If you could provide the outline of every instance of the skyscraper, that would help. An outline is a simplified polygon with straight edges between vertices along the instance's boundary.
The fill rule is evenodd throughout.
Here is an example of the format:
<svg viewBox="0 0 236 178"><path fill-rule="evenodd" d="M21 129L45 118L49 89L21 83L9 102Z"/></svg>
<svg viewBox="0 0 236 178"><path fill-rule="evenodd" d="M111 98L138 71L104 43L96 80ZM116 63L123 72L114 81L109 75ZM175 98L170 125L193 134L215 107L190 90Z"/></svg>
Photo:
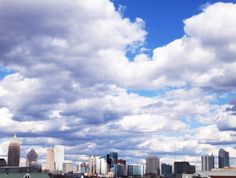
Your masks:
<svg viewBox="0 0 236 178"><path fill-rule="evenodd" d="M27 155L26 161L27 165L27 166L31 165L32 162L37 162L38 158L38 155L33 148L32 148Z"/></svg>
<svg viewBox="0 0 236 178"><path fill-rule="evenodd" d="M117 163L118 157L118 153L116 152L112 152L109 154L107 154L107 162L110 168L114 166L113 165Z"/></svg>
<svg viewBox="0 0 236 178"><path fill-rule="evenodd" d="M77 172L80 173L88 173L88 169L89 169L87 164L85 163L79 163L77 167Z"/></svg>
<svg viewBox="0 0 236 178"><path fill-rule="evenodd" d="M17 138L16 135L16 133L9 144L8 149L8 166L19 166L20 158L20 142Z"/></svg>
<svg viewBox="0 0 236 178"><path fill-rule="evenodd" d="M96 173L96 160L94 156L91 156L89 159L88 163L89 169L89 174L91 175L95 175Z"/></svg>
<svg viewBox="0 0 236 178"><path fill-rule="evenodd" d="M161 174L165 176L165 175L169 175L172 174L172 166L168 164L162 163L161 166Z"/></svg>
<svg viewBox="0 0 236 178"><path fill-rule="evenodd" d="M47 152L46 161L46 168L50 171L54 171L55 167L54 169L55 166L54 165L54 149L52 148L48 148Z"/></svg>
<svg viewBox="0 0 236 178"><path fill-rule="evenodd" d="M225 151L224 149L220 149L219 152L218 158L219 168L223 168L227 166L230 166L229 159L229 152Z"/></svg>
<svg viewBox="0 0 236 178"><path fill-rule="evenodd" d="M107 175L108 170L107 169L107 165L108 167L106 159L102 158L100 158L100 165L101 171L101 175Z"/></svg>
<svg viewBox="0 0 236 178"><path fill-rule="evenodd" d="M153 174L160 175L160 162L158 157L154 156L150 156L146 158L146 174Z"/></svg>
<svg viewBox="0 0 236 178"><path fill-rule="evenodd" d="M54 158L55 170L57 171L61 171L63 170L64 156L64 146L60 145L55 145L54 148Z"/></svg>
<svg viewBox="0 0 236 178"><path fill-rule="evenodd" d="M99 175L101 174L101 170L100 157L99 156L95 156L95 172L98 176Z"/></svg>
<svg viewBox="0 0 236 178"><path fill-rule="evenodd" d="M191 163L184 161L182 162L174 162L174 173L177 174L194 174L196 170L194 169L196 169L195 166L189 164Z"/></svg>
<svg viewBox="0 0 236 178"><path fill-rule="evenodd" d="M209 171L214 168L214 156L212 155L210 156L202 156L201 159L202 167L202 171Z"/></svg>
<svg viewBox="0 0 236 178"><path fill-rule="evenodd" d="M138 164L130 164L132 165L128 165L127 168L127 176L139 176L143 177L144 173L144 165Z"/></svg>

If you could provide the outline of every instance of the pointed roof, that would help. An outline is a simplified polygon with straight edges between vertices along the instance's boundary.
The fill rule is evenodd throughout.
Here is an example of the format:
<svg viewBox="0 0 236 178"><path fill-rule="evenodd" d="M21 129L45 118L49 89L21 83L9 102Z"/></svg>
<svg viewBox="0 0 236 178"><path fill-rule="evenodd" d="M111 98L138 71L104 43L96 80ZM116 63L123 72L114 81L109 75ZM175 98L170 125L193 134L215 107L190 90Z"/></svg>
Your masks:
<svg viewBox="0 0 236 178"><path fill-rule="evenodd" d="M16 137L16 133L15 133L11 141L9 142L12 143L16 143L21 144L20 140Z"/></svg>

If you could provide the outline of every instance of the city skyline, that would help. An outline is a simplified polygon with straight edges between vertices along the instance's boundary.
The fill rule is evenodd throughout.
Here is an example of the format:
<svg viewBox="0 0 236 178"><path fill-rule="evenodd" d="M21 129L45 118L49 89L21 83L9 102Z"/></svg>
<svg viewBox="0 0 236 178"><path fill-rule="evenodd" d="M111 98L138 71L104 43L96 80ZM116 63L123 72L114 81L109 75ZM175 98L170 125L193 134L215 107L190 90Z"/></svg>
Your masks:
<svg viewBox="0 0 236 178"><path fill-rule="evenodd" d="M61 0L36 0L32 1L18 0L0 1L0 125L0 158L7 156L9 140L15 132L21 140L21 162L25 161L27 154L34 147L39 161L46 163L46 157L47 149L56 145L63 145L65 150L65 161L87 160L92 155L96 156L112 152L118 152L120 157L130 163L144 163L147 156L154 155L160 158L162 162L169 164L175 160L182 161L186 160L201 168L201 156L214 154L215 158L215 164L219 163L217 157L220 147L230 153L230 165L236 166L236 45L236 0L201 0L179 0L175 1L165 0L137 0L90 0L86 1L80 0L71 1Z"/></svg>
<svg viewBox="0 0 236 178"><path fill-rule="evenodd" d="M42 168L42 170L59 173L67 173L71 171L75 173L75 172L79 171L79 173L86 173L90 175L108 175L110 171L115 172L122 169L122 176L130 173L134 174L138 171L139 173L143 171L147 174L163 175L167 175L175 173L179 174L180 172L184 173L192 174L196 172L203 171L208 171L220 169L226 169L231 168L235 170L236 166L231 164L230 157L230 153L221 148L219 150L217 155L203 155L200 157L201 161L201 169L198 164L191 165L189 160L176 160L176 158L173 162L166 164L162 157L157 157L157 155L147 155L145 163L137 162L129 162L129 160L125 160L118 156L120 154L117 152L104 153L101 155L87 155L87 160L65 160L64 145L55 145L47 148L46 161L38 161L38 155L34 148L30 149L26 156L26 160L24 162L20 161L21 158L25 156L25 155L22 156L20 152L20 144L22 143L19 138L17 138L15 134L8 144L8 158L1 155L2 158L0 158L1 163L0 167L8 166L12 167L29 167L33 165L36 165ZM135 165L144 166L143 168L139 167L135 167ZM85 168L79 167L85 163ZM121 164L123 168L119 168L118 168ZM90 169L86 169L87 166ZM172 166L174 168L172 171Z"/></svg>

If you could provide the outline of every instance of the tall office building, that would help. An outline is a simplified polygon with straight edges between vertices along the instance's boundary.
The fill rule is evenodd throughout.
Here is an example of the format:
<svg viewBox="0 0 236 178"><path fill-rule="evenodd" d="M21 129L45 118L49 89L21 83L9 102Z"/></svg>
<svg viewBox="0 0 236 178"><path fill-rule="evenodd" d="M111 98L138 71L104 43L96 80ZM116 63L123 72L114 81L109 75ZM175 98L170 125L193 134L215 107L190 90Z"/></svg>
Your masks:
<svg viewBox="0 0 236 178"><path fill-rule="evenodd" d="M116 163L118 164L114 164L112 169L113 171L114 178L120 177L124 177L125 176L124 173L125 168L124 164Z"/></svg>
<svg viewBox="0 0 236 178"><path fill-rule="evenodd" d="M123 175L126 176L126 160L120 159L119 158L116 162L118 163L116 164L120 164L124 165L124 170Z"/></svg>
<svg viewBox="0 0 236 178"><path fill-rule="evenodd" d="M229 167L230 166L229 157L229 152L225 151L224 149L220 149L219 152L218 158L219 168Z"/></svg>
<svg viewBox="0 0 236 178"><path fill-rule="evenodd" d="M91 175L95 175L96 173L96 160L94 156L91 156L89 159L88 163L89 169L89 174Z"/></svg>
<svg viewBox="0 0 236 178"><path fill-rule="evenodd" d="M100 158L100 163L101 175L107 175L108 172L107 167L108 166L107 163L106 159L102 158Z"/></svg>
<svg viewBox="0 0 236 178"><path fill-rule="evenodd" d="M165 175L169 175L172 174L172 166L168 164L162 163L161 166L161 174L165 176Z"/></svg>
<svg viewBox="0 0 236 178"><path fill-rule="evenodd" d="M80 173L88 173L88 171L89 169L87 164L85 163L79 163L77 167L77 172Z"/></svg>
<svg viewBox="0 0 236 178"><path fill-rule="evenodd" d="M99 175L101 174L101 170L100 157L99 156L95 156L95 172L98 176Z"/></svg>
<svg viewBox="0 0 236 178"><path fill-rule="evenodd" d="M109 154L107 154L107 162L109 166L109 168L112 168L115 163L116 165L118 158L118 153L116 152L112 152Z"/></svg>
<svg viewBox="0 0 236 178"><path fill-rule="evenodd" d="M144 165L138 164L130 164L132 165L128 165L127 168L127 176L129 176L134 177L132 176L137 177L143 177L144 173Z"/></svg>
<svg viewBox="0 0 236 178"><path fill-rule="evenodd" d="M177 174L194 174L196 170L196 167L192 165L189 164L191 163L184 161L182 162L174 162L174 173Z"/></svg>
<svg viewBox="0 0 236 178"><path fill-rule="evenodd" d="M209 171L214 168L214 156L212 155L210 156L201 156L202 170L203 171Z"/></svg>
<svg viewBox="0 0 236 178"><path fill-rule="evenodd" d="M146 174L153 174L160 175L160 162L158 157L154 156L150 156L146 158Z"/></svg>
<svg viewBox="0 0 236 178"><path fill-rule="evenodd" d="M8 166L19 166L20 160L20 141L18 139L17 140L16 133L9 144L8 149Z"/></svg>
<svg viewBox="0 0 236 178"><path fill-rule="evenodd" d="M64 146L60 145L55 145L54 148L54 158L55 170L57 171L61 171L63 170L64 156Z"/></svg>
<svg viewBox="0 0 236 178"><path fill-rule="evenodd" d="M38 155L34 149L32 148L27 155L26 160L26 165L28 166L32 164L32 162L37 162L38 160Z"/></svg>
<svg viewBox="0 0 236 178"><path fill-rule="evenodd" d="M48 148L47 152L46 161L46 169L50 171L54 171L55 170L54 159L54 149L52 148Z"/></svg>

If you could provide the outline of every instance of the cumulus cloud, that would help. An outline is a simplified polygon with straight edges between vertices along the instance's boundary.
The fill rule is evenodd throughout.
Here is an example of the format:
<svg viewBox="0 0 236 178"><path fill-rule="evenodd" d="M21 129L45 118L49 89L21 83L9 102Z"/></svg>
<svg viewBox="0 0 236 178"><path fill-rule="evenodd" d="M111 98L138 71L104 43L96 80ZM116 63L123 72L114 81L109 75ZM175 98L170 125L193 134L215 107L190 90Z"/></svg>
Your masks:
<svg viewBox="0 0 236 178"><path fill-rule="evenodd" d="M33 146L37 148L41 158L45 158L45 150L47 146L55 144L66 144L67 159L86 159L92 152L99 155L112 150L120 151L126 159L134 157L141 160L150 153L165 155L171 155L174 151L184 159L184 153L189 156L194 155L193 161L197 162L196 157L201 154L218 150L216 145L227 144L235 141L234 102L230 104L216 104L217 96L235 91L235 81L236 55L235 51L236 5L231 3L218 3L205 7L201 13L184 20L184 36L166 45L153 50L153 56L147 56L144 44L146 39L145 22L138 17L134 22L122 16L121 12L115 8L112 2L107 0L100 0L86 1L79 0L72 2L62 0L49 2L45 0L41 1L12 0L6 1L0 0L0 65L12 72L0 80L0 113L1 117L0 132L5 138L12 134L12 127L22 138L24 154ZM130 92L130 89L147 92L164 90L163 93L152 97ZM126 55L127 51L137 54L133 59L129 59ZM7 148L5 141L0 148L0 153Z"/></svg>

